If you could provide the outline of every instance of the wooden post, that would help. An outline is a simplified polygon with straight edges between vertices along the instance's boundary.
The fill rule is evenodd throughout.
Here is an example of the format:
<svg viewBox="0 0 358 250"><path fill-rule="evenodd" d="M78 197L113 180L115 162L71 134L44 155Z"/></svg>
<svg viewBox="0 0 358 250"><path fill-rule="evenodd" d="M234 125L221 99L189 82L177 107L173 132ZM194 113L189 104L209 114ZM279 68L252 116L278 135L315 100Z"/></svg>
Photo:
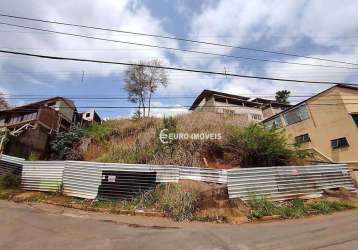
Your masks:
<svg viewBox="0 0 358 250"><path fill-rule="evenodd" d="M2 135L0 143L0 157L2 155L3 151L3 144L5 136L6 135Z"/></svg>

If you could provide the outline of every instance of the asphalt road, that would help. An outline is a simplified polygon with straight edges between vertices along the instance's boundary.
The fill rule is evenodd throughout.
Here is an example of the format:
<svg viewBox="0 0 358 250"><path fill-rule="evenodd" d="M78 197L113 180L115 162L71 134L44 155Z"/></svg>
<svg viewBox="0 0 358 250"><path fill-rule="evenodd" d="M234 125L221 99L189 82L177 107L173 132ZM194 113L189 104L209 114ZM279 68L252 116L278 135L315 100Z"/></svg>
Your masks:
<svg viewBox="0 0 358 250"><path fill-rule="evenodd" d="M93 213L47 205L31 205L19 204L0 200L0 249L69 249L166 249L275 249L358 249L358 210L353 210L326 216L320 216L303 219L251 224L234 225L205 223L176 223L163 218L155 218L131 216L123 216Z"/></svg>

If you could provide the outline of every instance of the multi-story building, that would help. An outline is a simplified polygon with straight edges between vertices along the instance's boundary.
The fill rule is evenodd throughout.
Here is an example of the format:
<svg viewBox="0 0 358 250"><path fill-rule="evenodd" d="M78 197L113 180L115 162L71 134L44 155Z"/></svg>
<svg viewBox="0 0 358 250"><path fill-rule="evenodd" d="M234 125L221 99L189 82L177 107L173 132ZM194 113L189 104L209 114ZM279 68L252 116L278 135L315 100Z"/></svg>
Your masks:
<svg viewBox="0 0 358 250"><path fill-rule="evenodd" d="M204 90L195 100L190 109L194 111L208 111L217 113L222 114L227 114L241 116L247 122L259 122L286 109L290 107L290 105L282 104L275 101L266 99L258 98L253 99L249 97L235 95L214 91L208 90Z"/></svg>
<svg viewBox="0 0 358 250"><path fill-rule="evenodd" d="M11 155L22 157L28 157L31 153L35 153L41 156L46 152L49 138L51 134L61 131L68 131L71 127L76 116L74 115L77 111L75 105L71 100L61 97L56 97L44 100L5 110L0 111L0 130L7 130L11 136L10 142L6 145L5 152Z"/></svg>
<svg viewBox="0 0 358 250"><path fill-rule="evenodd" d="M269 118L263 120L263 124L268 128L274 127L283 129L291 143L299 143L303 148L311 150L319 160L335 163L348 163L350 166L358 168L358 88L345 85L336 85L328 89L297 104Z"/></svg>

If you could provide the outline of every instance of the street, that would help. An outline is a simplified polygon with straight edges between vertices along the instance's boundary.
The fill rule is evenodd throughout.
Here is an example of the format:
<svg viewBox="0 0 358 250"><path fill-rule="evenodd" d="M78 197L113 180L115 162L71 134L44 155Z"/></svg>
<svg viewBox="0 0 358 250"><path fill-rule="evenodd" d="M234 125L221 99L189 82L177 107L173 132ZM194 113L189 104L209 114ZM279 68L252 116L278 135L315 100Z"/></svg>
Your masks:
<svg viewBox="0 0 358 250"><path fill-rule="evenodd" d="M358 210L342 212L331 215L313 217L304 219L235 225L207 223L179 223L163 218L101 214L42 204L27 205L4 201L0 201L0 249L141 249L358 249Z"/></svg>

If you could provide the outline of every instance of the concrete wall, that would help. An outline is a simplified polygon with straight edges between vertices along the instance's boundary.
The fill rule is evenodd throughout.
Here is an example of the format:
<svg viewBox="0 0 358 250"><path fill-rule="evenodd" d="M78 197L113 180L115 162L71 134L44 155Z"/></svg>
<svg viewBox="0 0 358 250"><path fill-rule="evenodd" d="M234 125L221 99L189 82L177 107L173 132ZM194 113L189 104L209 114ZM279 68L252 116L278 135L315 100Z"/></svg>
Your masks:
<svg viewBox="0 0 358 250"><path fill-rule="evenodd" d="M234 116L235 115L239 115L243 117L245 116L247 121L250 122L258 122L262 120L263 118L263 114L261 109L257 108L248 107L222 102L220 102L216 100L212 97L205 101L206 102L201 102L196 110L202 110L214 112L222 114L226 113L225 112L225 110L233 111ZM260 117L261 119L257 118Z"/></svg>
<svg viewBox="0 0 358 250"><path fill-rule="evenodd" d="M11 137L5 149L5 153L14 156L18 157L27 158L32 154L30 153L35 153L41 158L45 156L48 149L48 142L49 138L48 129L44 128L38 124L36 129L31 129L27 130L17 137Z"/></svg>
<svg viewBox="0 0 358 250"><path fill-rule="evenodd" d="M56 103L55 107L54 105L55 110L57 110L61 116L67 120L67 121L71 122L73 117L74 111L74 107L72 107L66 103L66 102L62 100L58 100Z"/></svg>
<svg viewBox="0 0 358 250"><path fill-rule="evenodd" d="M281 112L282 110L283 112L283 109L278 107L267 107L267 108L262 110L262 111L264 118L265 119L277 114Z"/></svg>

